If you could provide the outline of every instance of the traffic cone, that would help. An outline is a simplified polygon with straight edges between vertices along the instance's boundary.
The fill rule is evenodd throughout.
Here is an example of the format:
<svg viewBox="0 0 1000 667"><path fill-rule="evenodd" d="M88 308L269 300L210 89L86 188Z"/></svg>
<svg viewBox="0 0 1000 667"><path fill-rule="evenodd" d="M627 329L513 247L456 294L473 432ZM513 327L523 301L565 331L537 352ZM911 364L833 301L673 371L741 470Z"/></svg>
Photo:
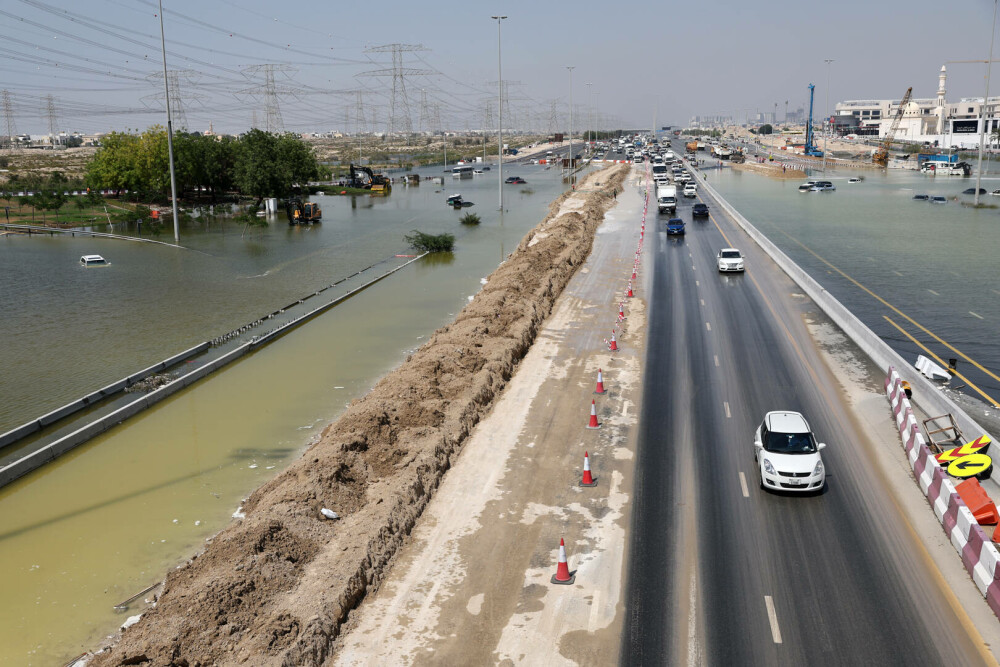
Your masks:
<svg viewBox="0 0 1000 667"><path fill-rule="evenodd" d="M599 367L596 388L594 392L596 394L604 394L606 390L604 389L602 371Z"/></svg>
<svg viewBox="0 0 1000 667"><path fill-rule="evenodd" d="M631 280L628 285L628 289L627 296L628 298L632 298L634 297L632 285Z"/></svg>
<svg viewBox="0 0 1000 667"><path fill-rule="evenodd" d="M625 315L623 311L623 306L621 302L619 304L618 320L620 321L625 319Z"/></svg>
<svg viewBox="0 0 1000 667"><path fill-rule="evenodd" d="M569 570L566 553L564 539L561 537L560 542L557 571L551 578L551 583L565 585L569 585L575 583L575 574L571 574Z"/></svg>
<svg viewBox="0 0 1000 667"><path fill-rule="evenodd" d="M592 487L597 485L597 481L592 476L589 458L589 453L585 451L583 475L579 486L586 487Z"/></svg>
<svg viewBox="0 0 1000 667"><path fill-rule="evenodd" d="M618 351L618 347L616 341L615 334L616 333L612 332L611 340L609 346L609 350L612 351Z"/></svg>
<svg viewBox="0 0 1000 667"><path fill-rule="evenodd" d="M601 426L597 419L596 410L596 403L592 398L592 404L589 422L586 428L591 429L597 429Z"/></svg>
<svg viewBox="0 0 1000 667"><path fill-rule="evenodd" d="M634 267L631 278L632 280L636 280L637 278L636 271Z"/></svg>

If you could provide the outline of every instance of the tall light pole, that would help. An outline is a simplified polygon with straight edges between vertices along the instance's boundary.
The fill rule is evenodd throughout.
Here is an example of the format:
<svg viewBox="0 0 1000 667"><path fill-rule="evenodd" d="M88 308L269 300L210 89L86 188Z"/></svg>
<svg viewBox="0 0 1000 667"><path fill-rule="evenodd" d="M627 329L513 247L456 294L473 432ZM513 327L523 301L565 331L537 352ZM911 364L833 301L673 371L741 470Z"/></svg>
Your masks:
<svg viewBox="0 0 1000 667"><path fill-rule="evenodd" d="M162 0L159 0L159 13L161 33L161 47L163 62L164 83L166 106L167 122L168 155L171 184L172 207L175 244L179 245L179 218L174 160L172 140L172 125L165 48L165 42L163 18Z"/></svg>
<svg viewBox="0 0 1000 667"><path fill-rule="evenodd" d="M997 10L997 0L994 0L994 7L993 20L991 24L991 39L989 56L987 60L987 67L986 86L982 110L982 119L980 125L980 134L977 167L977 173L976 186L974 200L974 205L979 206L980 189L982 169L983 149L984 137L987 120L987 110L992 60Z"/></svg>
<svg viewBox="0 0 1000 667"><path fill-rule="evenodd" d="M829 99L830 77L830 65L835 59L823 59L827 66L827 72L826 103L825 108L827 109L825 119L827 122L829 119ZM826 169L827 152L828 154L827 145L829 130L828 123L824 123L827 125L824 135L823 165L822 168L824 174Z"/></svg>
<svg viewBox="0 0 1000 667"><path fill-rule="evenodd" d="M592 83L587 81L586 85L588 89L588 135L587 139L588 143L588 150L590 147L591 140L592 112L592 108L591 104L592 96Z"/></svg>
<svg viewBox="0 0 1000 667"><path fill-rule="evenodd" d="M573 109L572 86L572 72L575 66L566 66L566 68L569 72L569 158L570 180L572 185L573 167Z"/></svg>
<svg viewBox="0 0 1000 667"><path fill-rule="evenodd" d="M498 179L499 201L499 211L503 213L503 180L502 159L503 153L502 130L502 93L503 89L502 82L501 37L501 22L508 17L504 15L496 15L490 17L498 22Z"/></svg>

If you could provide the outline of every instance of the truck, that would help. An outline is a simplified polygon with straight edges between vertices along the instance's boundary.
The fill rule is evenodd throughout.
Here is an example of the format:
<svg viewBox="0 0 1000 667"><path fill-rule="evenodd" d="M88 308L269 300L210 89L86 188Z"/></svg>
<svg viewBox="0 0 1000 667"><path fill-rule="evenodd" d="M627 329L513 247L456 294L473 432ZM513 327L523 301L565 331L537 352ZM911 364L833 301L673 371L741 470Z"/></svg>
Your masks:
<svg viewBox="0 0 1000 667"><path fill-rule="evenodd" d="M687 152L692 153L696 152L698 148L698 141L692 141L685 144L685 148Z"/></svg>
<svg viewBox="0 0 1000 667"><path fill-rule="evenodd" d="M685 222L680 218L672 218L667 221L667 229L666 231L667 235L685 235Z"/></svg>
<svg viewBox="0 0 1000 667"><path fill-rule="evenodd" d="M675 213L677 204L677 190L675 185L661 185L656 188L657 203L658 209L660 213Z"/></svg>

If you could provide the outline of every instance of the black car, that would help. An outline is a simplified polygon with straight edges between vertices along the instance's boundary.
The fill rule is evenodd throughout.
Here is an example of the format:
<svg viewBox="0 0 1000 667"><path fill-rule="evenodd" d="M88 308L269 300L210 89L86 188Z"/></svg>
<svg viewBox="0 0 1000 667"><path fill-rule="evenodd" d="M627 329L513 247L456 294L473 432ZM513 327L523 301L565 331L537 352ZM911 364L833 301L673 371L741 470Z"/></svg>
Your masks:
<svg viewBox="0 0 1000 667"><path fill-rule="evenodd" d="M513 183L517 181L522 181L523 179L519 176L510 176L505 179L505 183L509 184Z"/></svg>
<svg viewBox="0 0 1000 667"><path fill-rule="evenodd" d="M709 210L706 204L702 203L695 203L692 208L692 217L709 217Z"/></svg>
<svg viewBox="0 0 1000 667"><path fill-rule="evenodd" d="M962 194L968 195L972 195L976 194L976 188L969 188L964 190ZM987 191L983 188L979 188L979 194L986 194Z"/></svg>

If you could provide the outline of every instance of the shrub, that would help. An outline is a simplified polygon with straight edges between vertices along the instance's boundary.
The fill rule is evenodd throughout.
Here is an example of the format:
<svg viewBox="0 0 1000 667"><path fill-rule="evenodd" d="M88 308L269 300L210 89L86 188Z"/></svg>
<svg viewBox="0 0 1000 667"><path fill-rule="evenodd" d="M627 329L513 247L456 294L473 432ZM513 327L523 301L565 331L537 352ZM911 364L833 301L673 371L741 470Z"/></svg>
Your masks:
<svg viewBox="0 0 1000 667"><path fill-rule="evenodd" d="M467 225L477 225L481 223L481 219L479 215L474 213L469 212L464 215L460 218L460 223Z"/></svg>
<svg viewBox="0 0 1000 667"><path fill-rule="evenodd" d="M426 234L414 229L413 233L404 237L404 239L411 247L424 252L449 252L453 250L455 238L454 235L447 233L436 235Z"/></svg>

